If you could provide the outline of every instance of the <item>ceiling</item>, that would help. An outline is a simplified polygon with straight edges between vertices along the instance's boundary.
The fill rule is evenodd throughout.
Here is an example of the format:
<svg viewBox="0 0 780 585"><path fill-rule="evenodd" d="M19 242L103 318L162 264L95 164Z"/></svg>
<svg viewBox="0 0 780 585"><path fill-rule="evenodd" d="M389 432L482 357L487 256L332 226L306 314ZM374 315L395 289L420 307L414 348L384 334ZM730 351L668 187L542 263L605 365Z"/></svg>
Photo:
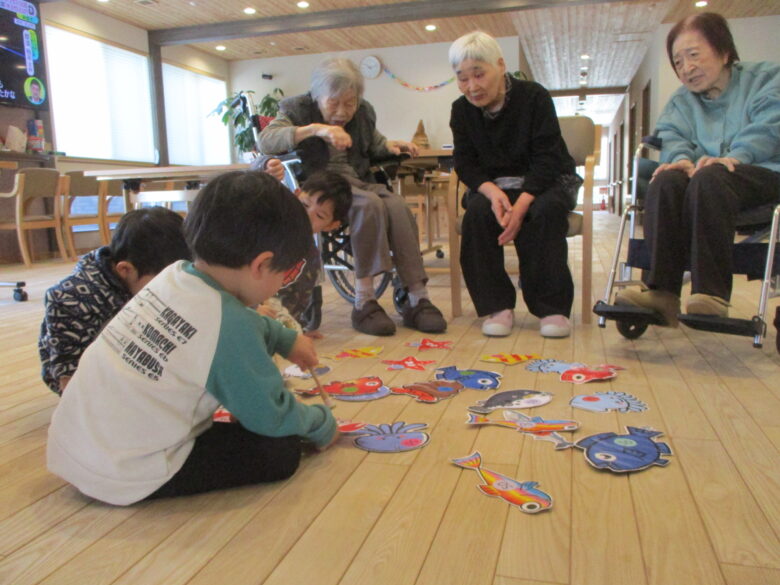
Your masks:
<svg viewBox="0 0 780 585"><path fill-rule="evenodd" d="M240 60L453 41L466 32L479 29L498 37L517 36L534 79L551 90L579 89L583 53L590 55L586 89L594 94L600 88L618 88L627 86L643 58L652 34L660 24L674 22L701 9L694 8L694 0L549 0L545 2L530 0L311 0L309 9L298 8L295 0L107 0L70 0L75 4L153 32L149 39L160 44L187 44L227 60ZM780 0L710 0L707 9L731 19L780 14ZM612 103L621 96L601 96L596 106L615 112ZM247 15L242 11L248 7L255 8L256 14ZM436 24L436 31L425 31L425 24ZM225 46L225 51L215 50L217 45Z"/></svg>

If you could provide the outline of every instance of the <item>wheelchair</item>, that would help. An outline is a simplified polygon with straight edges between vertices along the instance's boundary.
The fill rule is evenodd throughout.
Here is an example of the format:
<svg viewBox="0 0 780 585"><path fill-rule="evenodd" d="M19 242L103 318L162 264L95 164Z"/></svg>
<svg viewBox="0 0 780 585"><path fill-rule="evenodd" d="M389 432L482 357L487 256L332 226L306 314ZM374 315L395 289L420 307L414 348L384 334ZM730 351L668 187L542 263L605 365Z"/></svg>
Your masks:
<svg viewBox="0 0 780 585"><path fill-rule="evenodd" d="M355 282L354 263L348 225L344 225L334 232L323 232L315 236L315 241L320 251L324 272L340 296L352 305L355 300ZM293 193L303 183L308 175L327 165L327 145L321 138L310 138L301 142L298 149L285 155L273 156L280 159L285 170L283 182ZM375 280L375 296L379 299L392 284L394 306L399 313L408 296L394 270L393 271L380 274ZM375 181L386 185L389 189L393 188L390 183L399 165L408 156L403 155L380 161L372 165ZM313 293L312 303L303 316L309 329L317 329L321 321L322 292L320 286Z"/></svg>
<svg viewBox="0 0 780 585"><path fill-rule="evenodd" d="M348 225L344 225L339 229L329 233L323 233L315 235L315 241L320 251L324 272L340 296L353 305L355 300L355 287L354 264ZM285 170L283 182L293 193L303 183L308 175L327 166L329 155L327 143L320 138L312 137L302 141L293 152L272 157L281 160ZM399 313L408 296L394 270L393 271L379 275L375 280L375 294L378 300L392 283L394 306ZM229 106L240 110L250 122L254 138L255 144L259 144L259 135L263 127L261 116L257 114L251 93L240 92ZM371 162L375 182L386 185L388 189L392 190L391 182L394 178L400 163L409 156L404 154L384 160ZM322 291L318 286L313 293L312 302L303 315L309 329L317 329L321 321Z"/></svg>
<svg viewBox="0 0 780 585"><path fill-rule="evenodd" d="M780 295L780 254L776 247L780 230L780 192L775 202L741 212L737 218L737 237L744 237L733 245L733 274L745 274L750 279L763 278L756 314L750 319L722 318L713 316L680 314L677 319L685 325L698 330L752 337L754 347L761 348L766 334L767 303L769 299ZM637 215L643 211L642 202L654 171L660 163L642 156L645 148L660 151L662 141L656 135L643 138L634 155L631 202L622 215L612 262L603 299L596 303L592 311L599 317L598 326L604 329L607 320L615 320L618 331L627 339L635 339L641 336L649 325L663 325L662 317L651 309L610 304L614 289L643 283L632 278L633 269L649 270L650 266L650 255L644 240L636 237ZM626 261L620 261L627 225L629 234Z"/></svg>

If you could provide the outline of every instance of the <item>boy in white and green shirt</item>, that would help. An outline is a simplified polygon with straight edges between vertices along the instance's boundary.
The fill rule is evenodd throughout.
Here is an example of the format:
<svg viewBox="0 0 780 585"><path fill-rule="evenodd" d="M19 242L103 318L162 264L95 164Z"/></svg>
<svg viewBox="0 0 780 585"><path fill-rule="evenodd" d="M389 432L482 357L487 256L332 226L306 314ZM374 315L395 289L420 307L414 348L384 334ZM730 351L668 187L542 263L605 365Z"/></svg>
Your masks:
<svg viewBox="0 0 780 585"><path fill-rule="evenodd" d="M180 261L168 267L131 300L85 352L52 419L47 450L48 468L87 495L112 504L127 505L149 497L181 495L282 479L291 476L299 464L302 439L325 449L337 436L335 419L324 405L303 405L285 387L271 356L276 352L304 368L316 365L318 360L311 340L250 309L267 299L294 275L311 242L311 225L301 203L283 186L263 172L233 172L212 179L196 199L185 223L185 234L195 262ZM212 424L212 414L222 403L241 424Z"/></svg>

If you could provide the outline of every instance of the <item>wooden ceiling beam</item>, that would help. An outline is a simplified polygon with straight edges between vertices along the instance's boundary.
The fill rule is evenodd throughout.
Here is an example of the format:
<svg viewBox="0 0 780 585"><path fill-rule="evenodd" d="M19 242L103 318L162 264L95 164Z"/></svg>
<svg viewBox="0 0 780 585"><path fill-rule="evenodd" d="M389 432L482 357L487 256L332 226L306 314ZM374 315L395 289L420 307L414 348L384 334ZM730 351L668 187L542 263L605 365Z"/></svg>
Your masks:
<svg viewBox="0 0 780 585"><path fill-rule="evenodd" d="M279 16L149 31L149 43L161 46L207 42L281 34L430 19L436 19L492 13L548 8L555 6L565 7L590 4L620 2L625 0L479 0L425 0L391 4Z"/></svg>

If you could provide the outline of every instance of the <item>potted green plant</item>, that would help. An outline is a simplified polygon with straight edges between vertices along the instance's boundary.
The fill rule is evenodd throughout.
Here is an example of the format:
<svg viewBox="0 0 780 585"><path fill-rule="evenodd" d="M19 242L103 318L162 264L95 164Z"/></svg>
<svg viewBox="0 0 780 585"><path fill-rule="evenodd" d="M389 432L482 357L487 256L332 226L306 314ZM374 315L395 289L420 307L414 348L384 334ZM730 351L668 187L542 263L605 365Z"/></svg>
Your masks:
<svg viewBox="0 0 780 585"><path fill-rule="evenodd" d="M279 88L274 88L270 93L265 95L261 100L257 108L259 114L264 116L275 117L277 116L279 108L279 103L284 96L284 92Z"/></svg>
<svg viewBox="0 0 780 585"><path fill-rule="evenodd" d="M253 116L258 115L275 117L278 113L279 101L283 98L284 94L280 88L275 88L272 92L264 96L257 107L254 103L253 98L254 91L249 90L238 90L219 103L211 114L220 116L222 123L233 128L233 142L239 154L256 151L257 129L253 123Z"/></svg>

